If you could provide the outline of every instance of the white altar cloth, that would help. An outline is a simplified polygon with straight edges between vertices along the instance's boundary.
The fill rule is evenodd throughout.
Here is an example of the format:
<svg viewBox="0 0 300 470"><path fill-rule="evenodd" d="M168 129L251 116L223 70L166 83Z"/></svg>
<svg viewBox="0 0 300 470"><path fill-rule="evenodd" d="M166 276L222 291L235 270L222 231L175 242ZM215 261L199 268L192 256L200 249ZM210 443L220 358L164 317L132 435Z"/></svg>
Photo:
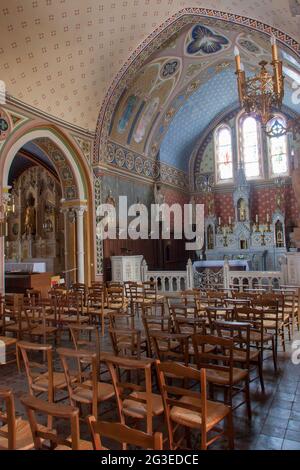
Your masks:
<svg viewBox="0 0 300 470"><path fill-rule="evenodd" d="M33 273L31 272L41 273L45 273L46 271L46 263L44 262L34 262L30 263L20 262L6 262L5 265L5 272L26 272Z"/></svg>
<svg viewBox="0 0 300 470"><path fill-rule="evenodd" d="M200 261L196 261L193 263L193 267L196 271L197 268L215 268L220 267L220 268L224 266L224 260L201 260ZM249 261L247 260L228 260L229 267L239 267L239 268L243 267L246 271L250 271L249 265Z"/></svg>

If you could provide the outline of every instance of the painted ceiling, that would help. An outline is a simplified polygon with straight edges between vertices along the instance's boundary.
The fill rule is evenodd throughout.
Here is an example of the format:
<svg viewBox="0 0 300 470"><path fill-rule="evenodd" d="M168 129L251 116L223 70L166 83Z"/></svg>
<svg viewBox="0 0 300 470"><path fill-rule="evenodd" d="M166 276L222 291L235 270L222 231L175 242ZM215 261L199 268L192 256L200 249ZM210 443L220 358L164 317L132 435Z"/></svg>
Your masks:
<svg viewBox="0 0 300 470"><path fill-rule="evenodd" d="M228 0L167 0L85 0L1 0L0 11L0 79L5 81L8 93L19 100L44 112L80 127L94 131L100 107L113 78L135 49L157 27L181 9L192 6L217 9L257 19L280 29L296 39L300 39L300 26L297 3L293 1L271 0L242 1ZM148 112L148 116L156 111L157 104L153 103ZM190 48L191 52L197 48L197 38ZM198 53L194 57L201 58L201 47Z"/></svg>
<svg viewBox="0 0 300 470"><path fill-rule="evenodd" d="M250 31L246 28L214 19L206 18L199 22L190 24L168 40L150 59L147 65L143 67L122 95L116 107L110 131L110 139L138 153L155 157L158 153L161 162L187 172L189 159L195 144L207 126L228 108L239 107L235 72L234 47L238 46L247 74L255 73L261 60L271 61L270 38L259 32ZM300 111L299 101L292 102L292 86L295 79L300 85L300 65L297 59L282 45L280 49L283 56L284 70L286 77L286 90L284 104L296 112Z"/></svg>

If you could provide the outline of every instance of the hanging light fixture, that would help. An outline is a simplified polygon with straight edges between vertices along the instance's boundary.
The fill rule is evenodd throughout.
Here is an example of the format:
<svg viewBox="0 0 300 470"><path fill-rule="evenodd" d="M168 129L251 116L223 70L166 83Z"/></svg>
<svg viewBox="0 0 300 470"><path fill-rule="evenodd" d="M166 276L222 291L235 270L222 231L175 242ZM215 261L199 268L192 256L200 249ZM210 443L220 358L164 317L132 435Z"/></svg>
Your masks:
<svg viewBox="0 0 300 470"><path fill-rule="evenodd" d="M284 94L284 80L282 62L279 58L278 54L278 50L275 37L271 35L272 56L272 60L271 64L274 72L270 73L267 68L268 62L264 61L259 62L260 72L252 77L246 78L244 67L241 61L239 50L236 46L234 50L239 98L241 107L245 109L246 113L254 115L256 119L260 122L266 134L270 137L279 137L291 132L294 138L300 133L300 119L288 119L285 125L281 120L274 118L274 114L281 110ZM267 124L273 119L271 125Z"/></svg>

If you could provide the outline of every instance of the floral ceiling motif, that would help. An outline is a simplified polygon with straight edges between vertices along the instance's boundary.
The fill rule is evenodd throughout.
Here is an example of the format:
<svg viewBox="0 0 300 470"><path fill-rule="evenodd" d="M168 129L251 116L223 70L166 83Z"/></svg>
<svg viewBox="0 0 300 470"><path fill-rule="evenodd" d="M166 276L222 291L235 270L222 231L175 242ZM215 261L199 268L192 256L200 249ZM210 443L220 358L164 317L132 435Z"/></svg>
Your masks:
<svg viewBox="0 0 300 470"><path fill-rule="evenodd" d="M187 53L193 55L201 55L213 54L219 52L228 47L230 43L228 39L224 36L220 34L215 33L210 29L201 24L197 24L197 25L193 27L188 39L187 49Z"/></svg>

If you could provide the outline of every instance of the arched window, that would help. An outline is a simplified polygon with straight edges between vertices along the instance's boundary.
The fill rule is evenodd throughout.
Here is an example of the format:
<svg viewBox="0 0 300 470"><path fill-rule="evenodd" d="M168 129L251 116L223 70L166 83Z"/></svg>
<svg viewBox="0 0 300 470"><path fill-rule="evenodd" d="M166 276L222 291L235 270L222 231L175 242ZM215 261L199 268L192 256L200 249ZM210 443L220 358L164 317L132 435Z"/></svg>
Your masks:
<svg viewBox="0 0 300 470"><path fill-rule="evenodd" d="M251 116L242 118L240 131L241 133L241 158L244 164L244 167L246 178L256 178L260 177L262 173L261 168L261 148L259 134L259 125L256 119Z"/></svg>
<svg viewBox="0 0 300 470"><path fill-rule="evenodd" d="M232 142L231 131L229 127L225 126L221 126L216 132L215 137L216 173L216 180L221 181L232 180L233 176L233 171L232 148Z"/></svg>
<svg viewBox="0 0 300 470"><path fill-rule="evenodd" d="M269 137L268 140L269 157L270 171L271 176L287 175L289 171L288 168L288 151L287 136L283 135L278 137ZM286 127L286 120L282 117L276 116L268 123L268 127L273 127L271 126L278 123L281 126Z"/></svg>

